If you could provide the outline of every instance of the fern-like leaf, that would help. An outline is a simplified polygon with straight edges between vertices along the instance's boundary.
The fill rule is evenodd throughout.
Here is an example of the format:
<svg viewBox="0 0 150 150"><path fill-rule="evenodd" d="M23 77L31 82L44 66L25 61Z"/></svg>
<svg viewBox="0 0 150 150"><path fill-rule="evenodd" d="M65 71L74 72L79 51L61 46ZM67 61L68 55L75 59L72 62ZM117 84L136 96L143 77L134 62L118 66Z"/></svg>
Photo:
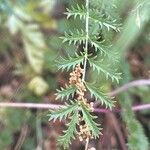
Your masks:
<svg viewBox="0 0 150 150"><path fill-rule="evenodd" d="M94 23L99 24L100 28L102 29L104 27L109 31L111 29L117 32L120 32L120 24L117 23L115 19L111 19L113 18L109 16L105 17L104 15L100 14L99 10L95 9L90 9L89 14L90 14L89 17L90 21ZM75 20L78 16L81 19L85 19L86 17L86 10L84 6L80 6L78 5L75 7L71 6L73 7L71 9L67 9L67 12L65 13L67 16L67 18L71 18L69 17L73 16Z"/></svg>
<svg viewBox="0 0 150 150"><path fill-rule="evenodd" d="M67 33L68 32L65 32L64 37L60 37L62 40L63 38L63 43L66 42L70 43L69 44L69 45L74 44L74 45L78 44L85 43L86 37L86 33L82 30L78 31L80 30L75 30L77 31L71 31Z"/></svg>
<svg viewBox="0 0 150 150"><path fill-rule="evenodd" d="M107 108L112 109L112 108L114 105L114 101L110 100L113 99L99 90L99 89L88 83L85 84L87 88L90 92L91 93L91 97L94 97L95 99L100 101L102 105L105 105L106 107Z"/></svg>
<svg viewBox="0 0 150 150"><path fill-rule="evenodd" d="M78 105L77 103L73 102L69 105L68 103L66 106L66 108L62 108L56 111L56 110L51 112L50 115L47 116L50 116L49 121L51 120L56 121L56 119L59 119L61 122L62 119L66 119L68 115L71 115L73 111L77 109Z"/></svg>
<svg viewBox="0 0 150 150"><path fill-rule="evenodd" d="M89 40L91 44L92 48L93 46L96 52L97 51L99 50L101 54L109 55L107 52L107 50L105 46L103 46L104 41L98 42L100 41L97 41L94 39L89 38L91 39Z"/></svg>
<svg viewBox="0 0 150 150"><path fill-rule="evenodd" d="M89 41L91 45L95 50L96 52L99 51L101 55L106 56L107 56L107 58L113 62L118 62L118 56L117 58L118 55L116 51L112 51L112 45L106 45L105 40L101 41L97 41L97 37L93 36L90 36L89 39Z"/></svg>
<svg viewBox="0 0 150 150"><path fill-rule="evenodd" d="M80 19L84 19L86 14L86 10L84 6L82 5L83 6L79 6L78 3L76 7L72 6L71 9L67 9L67 12L65 14L67 15L67 19L73 16L75 20L78 16Z"/></svg>
<svg viewBox="0 0 150 150"><path fill-rule="evenodd" d="M58 67L58 69L65 70L66 68L67 71L71 69L72 68L73 68L78 64L83 63L84 59L84 55L83 54L79 55L78 55L76 52L75 57L72 57L68 55L68 56L67 60L66 58L62 58L62 56L57 63Z"/></svg>
<svg viewBox="0 0 150 150"><path fill-rule="evenodd" d="M89 17L91 21L97 24L99 24L100 28L102 29L104 27L109 31L111 29L117 32L120 32L120 26L119 28L120 24L117 23L116 20L112 20L112 17L111 19L108 15L106 19L104 16L105 15L100 15L99 11L95 9L91 9L90 12L90 16Z"/></svg>
<svg viewBox="0 0 150 150"><path fill-rule="evenodd" d="M99 124L98 124L93 120L97 117L96 116L92 116L87 108L83 105L81 105L81 109L83 116L83 118L85 122L89 129L89 130L94 138L100 137L98 136L101 134L100 130L101 132L101 128L99 128Z"/></svg>
<svg viewBox="0 0 150 150"><path fill-rule="evenodd" d="M56 96L56 100L59 99L63 100L64 98L68 99L70 95L71 96L73 97L74 94L76 90L77 89L73 86L66 86L65 88L61 88L59 91L57 88L57 93L55 94Z"/></svg>
<svg viewBox="0 0 150 150"><path fill-rule="evenodd" d="M97 70L98 74L101 72L104 73L107 79L109 78L113 81L117 81L115 82L119 83L119 79L121 79L121 73L117 73L117 70L115 69L110 68L110 65L107 65L107 66L103 64L102 63L103 60L99 61L95 60L95 58L90 58L88 59L90 64L90 66L94 69L92 70Z"/></svg>
<svg viewBox="0 0 150 150"><path fill-rule="evenodd" d="M65 134L64 135L59 137L58 140L58 142L61 146L62 144L65 149L68 148L70 143L71 143L71 139L74 139L75 137L76 131L77 133L76 125L78 122L78 115L77 111L72 112L74 113L72 117L71 116L71 121L67 124L68 128L66 131L64 131Z"/></svg>

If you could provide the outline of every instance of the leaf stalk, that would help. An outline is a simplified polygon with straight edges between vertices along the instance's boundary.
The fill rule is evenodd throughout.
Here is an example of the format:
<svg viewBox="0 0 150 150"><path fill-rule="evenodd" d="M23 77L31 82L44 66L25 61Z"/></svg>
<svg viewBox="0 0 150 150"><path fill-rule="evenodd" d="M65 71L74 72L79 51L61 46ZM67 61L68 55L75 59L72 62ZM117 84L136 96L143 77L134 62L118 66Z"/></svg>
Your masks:
<svg viewBox="0 0 150 150"><path fill-rule="evenodd" d="M86 32L86 36L85 45L85 54L84 63L83 74L82 81L85 81L86 68L87 64L87 60L88 48L89 34L89 0L86 0L86 21L85 26L86 30L85 28Z"/></svg>

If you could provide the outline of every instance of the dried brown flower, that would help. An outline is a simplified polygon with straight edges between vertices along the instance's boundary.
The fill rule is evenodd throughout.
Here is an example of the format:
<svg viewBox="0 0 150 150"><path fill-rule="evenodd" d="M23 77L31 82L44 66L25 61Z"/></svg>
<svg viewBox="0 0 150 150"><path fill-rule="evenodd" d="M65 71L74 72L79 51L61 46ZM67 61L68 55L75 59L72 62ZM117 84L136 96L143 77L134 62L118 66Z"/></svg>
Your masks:
<svg viewBox="0 0 150 150"><path fill-rule="evenodd" d="M86 88L83 81L82 82L83 69L79 66L81 65L77 65L74 70L74 71L70 73L69 84L75 86L76 86L77 90L76 91L76 96L77 96L76 98L78 101L80 105L81 103L85 106L92 111L93 111L93 103L88 103L88 101L85 97ZM92 138L92 136L89 130L88 125L87 125L84 123L86 122L82 123L84 121L83 118L79 113L79 133L78 131L79 138L80 142L81 141L85 140L89 138Z"/></svg>

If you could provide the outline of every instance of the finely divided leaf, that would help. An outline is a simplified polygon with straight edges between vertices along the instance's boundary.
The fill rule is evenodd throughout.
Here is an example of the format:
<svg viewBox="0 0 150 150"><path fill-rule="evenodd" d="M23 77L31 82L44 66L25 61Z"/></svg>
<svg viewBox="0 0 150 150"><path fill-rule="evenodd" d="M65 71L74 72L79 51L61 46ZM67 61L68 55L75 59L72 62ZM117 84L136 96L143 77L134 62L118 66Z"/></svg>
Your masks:
<svg viewBox="0 0 150 150"><path fill-rule="evenodd" d="M59 90L57 88L57 93L54 95L56 95L56 99L61 99L62 100L66 98L67 99L70 97L68 96L72 96L73 97L76 90L75 86L67 86L64 88L60 87L62 88Z"/></svg>
<svg viewBox="0 0 150 150"><path fill-rule="evenodd" d="M118 53L114 50L112 50L112 45L106 45L105 41L104 40L102 41L97 41L97 38L93 37L90 36L89 41L91 45L95 50L96 52L99 51L100 51L100 54L104 56L108 56L106 57L113 63L114 62L118 62Z"/></svg>
<svg viewBox="0 0 150 150"><path fill-rule="evenodd" d="M86 38L86 34L85 31L81 30L80 31L78 30L74 31L71 31L67 33L65 31L64 37L60 37L62 40L63 38L63 43L66 42L70 43L69 44L69 45L74 44L74 45L78 44L85 43Z"/></svg>
<svg viewBox="0 0 150 150"><path fill-rule="evenodd" d="M62 56L59 60L58 62L57 60L58 65L58 69L65 70L66 68L67 71L74 68L77 64L83 63L84 59L84 55L83 54L79 55L77 53L75 57L68 56L68 58L62 58Z"/></svg>
<svg viewBox="0 0 150 150"><path fill-rule="evenodd" d="M113 20L110 16L107 16L107 17L101 14L100 14L99 10L95 9L90 9L89 13L89 17L90 21L94 23L99 24L100 28L102 29L104 27L109 31L111 29L117 32L120 32L120 24L118 23L117 22L114 18ZM81 19L85 19L86 17L86 8L82 5L83 6L76 5L78 6L74 7L72 5L71 9L67 9L67 12L65 14L67 15L67 19L73 16L75 20L78 16Z"/></svg>
<svg viewBox="0 0 150 150"><path fill-rule="evenodd" d="M71 143L71 139L74 139L75 137L76 131L77 133L76 125L78 122L78 115L77 111L72 112L74 113L72 117L71 116L71 121L67 124L68 128L66 131L64 131L65 134L64 135L59 137L58 140L58 142L61 146L62 144L65 149L68 148L70 143Z"/></svg>
<svg viewBox="0 0 150 150"><path fill-rule="evenodd" d="M100 72L104 73L107 79L109 78L113 81L117 81L115 82L119 83L119 79L121 79L121 73L117 73L116 71L118 70L110 68L110 67L108 64L107 66L103 64L102 65L102 61L98 61L94 59L96 58L89 58L88 61L89 59L90 67L92 67L95 72L95 69L98 73L99 75Z"/></svg>
<svg viewBox="0 0 150 150"><path fill-rule="evenodd" d="M102 29L104 27L109 31L111 29L117 32L120 32L120 27L119 29L120 25L120 24L117 23L116 20L112 20L111 18L107 16L107 18L105 18L105 16L100 14L98 10L94 9L90 9L90 16L89 17L91 21L97 24L99 24L100 28Z"/></svg>
<svg viewBox="0 0 150 150"><path fill-rule="evenodd" d="M101 53L102 54L108 55L107 50L105 46L103 46L103 42L105 41L100 42L95 40L96 39L92 39L88 40L90 41L92 47L94 47L97 52L99 50Z"/></svg>
<svg viewBox="0 0 150 150"><path fill-rule="evenodd" d="M50 116L49 120L54 120L55 122L57 118L58 119L61 121L62 119L66 119L68 115L71 115L73 111L75 111L77 109L78 105L77 103L73 102L69 105L68 103L66 107L67 108L62 108L58 110L52 111L49 116Z"/></svg>
<svg viewBox="0 0 150 150"><path fill-rule="evenodd" d="M95 99L100 101L103 106L103 103L106 107L107 108L112 109L112 108L114 105L114 101L111 100L111 97L110 97L102 92L98 89L92 85L88 84L90 83L85 83L85 84L87 88L90 92L91 93L91 97L94 97Z"/></svg>
<svg viewBox="0 0 150 150"><path fill-rule="evenodd" d="M75 20L78 16L80 19L84 19L86 15L86 8L82 5L83 6L79 6L78 3L76 7L72 6L71 9L67 9L67 12L65 14L67 15L67 19L73 16Z"/></svg>
<svg viewBox="0 0 150 150"><path fill-rule="evenodd" d="M81 107L82 115L83 113L83 118L86 124L91 132L92 136L95 138L99 137L100 133L101 134L100 130L102 129L100 127L99 129L99 124L98 124L93 120L97 117L91 115L89 111L86 107L82 105Z"/></svg>

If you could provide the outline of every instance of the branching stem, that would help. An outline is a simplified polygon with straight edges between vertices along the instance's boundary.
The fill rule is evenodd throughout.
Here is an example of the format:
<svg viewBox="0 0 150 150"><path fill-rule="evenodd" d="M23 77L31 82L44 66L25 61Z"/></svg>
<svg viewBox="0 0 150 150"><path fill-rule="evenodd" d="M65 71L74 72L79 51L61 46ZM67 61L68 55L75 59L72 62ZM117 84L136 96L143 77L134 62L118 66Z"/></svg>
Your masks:
<svg viewBox="0 0 150 150"><path fill-rule="evenodd" d="M87 62L88 48L89 32L89 0L86 0L86 21L85 26L86 30L85 28L86 32L85 48L84 50L85 54L84 63L83 74L82 81L85 81L85 77L86 71Z"/></svg>

